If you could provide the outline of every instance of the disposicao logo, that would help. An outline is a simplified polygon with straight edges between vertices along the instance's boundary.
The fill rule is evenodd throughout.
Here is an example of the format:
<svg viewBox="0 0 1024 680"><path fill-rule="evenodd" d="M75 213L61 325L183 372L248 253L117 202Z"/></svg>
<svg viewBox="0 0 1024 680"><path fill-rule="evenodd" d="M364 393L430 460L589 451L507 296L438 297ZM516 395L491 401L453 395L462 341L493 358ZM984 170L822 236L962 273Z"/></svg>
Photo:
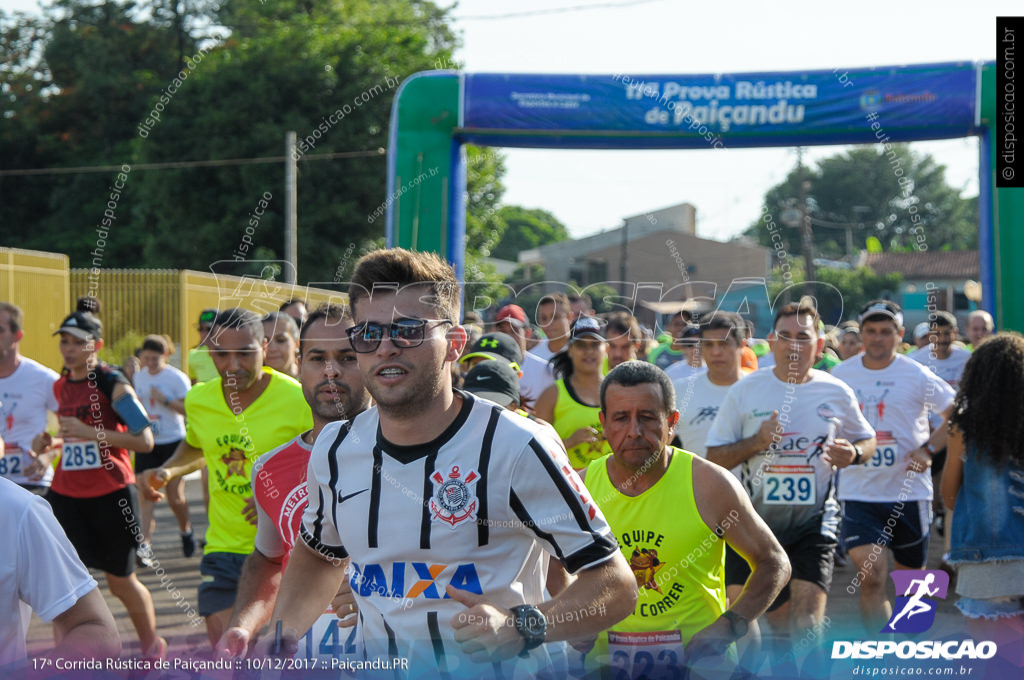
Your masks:
<svg viewBox="0 0 1024 680"><path fill-rule="evenodd" d="M881 632L911 634L924 632L934 624L937 606L935 599L946 599L949 583L949 575L941 570L895 570L890 575L896 587L897 596L892 615Z"/></svg>

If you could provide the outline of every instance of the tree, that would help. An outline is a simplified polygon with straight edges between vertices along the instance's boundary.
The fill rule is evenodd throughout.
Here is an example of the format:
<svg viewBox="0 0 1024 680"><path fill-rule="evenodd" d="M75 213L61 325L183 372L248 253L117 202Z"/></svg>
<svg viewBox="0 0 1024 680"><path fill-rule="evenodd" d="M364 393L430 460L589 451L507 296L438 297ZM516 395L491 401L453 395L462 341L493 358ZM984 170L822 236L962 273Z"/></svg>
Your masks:
<svg viewBox="0 0 1024 680"><path fill-rule="evenodd" d="M928 248L962 250L977 247L978 212L976 198L965 199L945 182L945 168L928 155L914 152L905 144L893 144L889 152L883 146L856 147L819 161L816 168L794 169L784 181L768 190L763 204L781 233L787 250L794 255L803 254L799 227L786 226L782 219L785 208L796 208L796 200L801 194L801 181L808 181L807 204L814 227L814 243L817 256L836 258L846 255L845 230L851 228L855 249L864 248L867 238L877 237L886 251ZM745 235L766 246L773 246L771 234L763 217L747 229Z"/></svg>
<svg viewBox="0 0 1024 680"><path fill-rule="evenodd" d="M870 301L877 299L895 299L902 279L900 274L877 275L867 267L852 269L819 266L816 270L816 280L822 284L816 297L821 318L825 323L835 325L844 320L856 319L858 311ZM780 271L776 269L769 285L769 299L775 301L785 288L801 283L806 280L802 261L794 260L791 266L792 280L784 280ZM803 295L808 289L797 285L794 289Z"/></svg>
<svg viewBox="0 0 1024 680"><path fill-rule="evenodd" d="M504 236L494 250L494 256L506 260L517 261L520 252L569 239L570 235L566 227L550 212L540 209L530 209L519 206L503 206L498 213L507 226Z"/></svg>

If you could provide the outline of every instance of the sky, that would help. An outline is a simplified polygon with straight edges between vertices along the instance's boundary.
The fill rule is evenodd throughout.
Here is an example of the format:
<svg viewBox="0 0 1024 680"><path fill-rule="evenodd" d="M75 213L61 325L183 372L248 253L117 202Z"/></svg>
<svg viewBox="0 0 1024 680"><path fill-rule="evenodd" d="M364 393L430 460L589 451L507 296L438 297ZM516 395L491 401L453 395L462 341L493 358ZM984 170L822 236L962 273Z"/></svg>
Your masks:
<svg viewBox="0 0 1024 680"><path fill-rule="evenodd" d="M1020 1L859 3L785 1L706 3L678 0L584 2L580 0L520 0L514 4L485 0L462 0L454 12L463 43L456 56L467 72L572 73L595 74L632 73L723 73L846 68L937 62L995 60L995 16L1021 14ZM621 225L622 218L683 202L697 206L697 235L724 241L741 232L759 217L763 194L797 165L795 148L676 151L586 151L507 149L505 202L549 210L579 236ZM977 138L914 143L913 150L929 153L947 167L947 182L968 197L978 194L978 142ZM844 147L808 147L805 163L842 151ZM489 19L479 18L514 13L531 15ZM553 8L586 8L552 12Z"/></svg>
<svg viewBox="0 0 1024 680"><path fill-rule="evenodd" d="M518 0L514 3L491 0L460 0L453 13L463 43L455 56L468 72L574 73L591 74L636 73L690 74L847 68L935 62L991 60L995 58L995 16L1020 14L1020 0L974 0L970 3L935 0L863 4L796 0L699 3L687 0ZM620 226L623 218L687 201L697 206L697 235L726 241L757 220L763 195L796 165L795 148L675 151L586 151L507 149L505 203L548 210L565 223L574 237ZM970 138L913 144L914 150L929 153L947 167L947 182L966 196L977 195L978 140ZM841 147L809 147L804 155L806 163L842 151ZM35 0L3 0L6 9L36 10Z"/></svg>

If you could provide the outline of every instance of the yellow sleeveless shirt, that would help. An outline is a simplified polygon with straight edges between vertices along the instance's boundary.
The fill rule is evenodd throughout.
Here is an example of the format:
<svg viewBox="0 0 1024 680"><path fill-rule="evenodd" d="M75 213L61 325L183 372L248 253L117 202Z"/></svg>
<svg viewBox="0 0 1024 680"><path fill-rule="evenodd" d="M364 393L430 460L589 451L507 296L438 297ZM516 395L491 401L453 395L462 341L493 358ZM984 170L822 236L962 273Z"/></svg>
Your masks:
<svg viewBox="0 0 1024 680"><path fill-rule="evenodd" d="M599 419L600 408L583 403L563 378L555 381L557 386L557 400L554 410L554 420L551 424L562 439L566 440L580 428L593 427L601 434L603 428ZM592 461L611 453L608 443L602 437L599 442L579 444L567 450L571 466L577 470L584 468Z"/></svg>
<svg viewBox="0 0 1024 680"><path fill-rule="evenodd" d="M671 446L671 458L666 473L653 487L636 497L625 496L612 484L607 471L608 457L589 463L584 481L594 500L602 510L636 579L639 590L638 602L633 614L601 634L594 648L587 656L587 667L631 668L641 673L648 660L660 667L683 666L682 649L694 634L715 621L727 609L724 576L724 542L702 521L694 499L692 471L694 454Z"/></svg>

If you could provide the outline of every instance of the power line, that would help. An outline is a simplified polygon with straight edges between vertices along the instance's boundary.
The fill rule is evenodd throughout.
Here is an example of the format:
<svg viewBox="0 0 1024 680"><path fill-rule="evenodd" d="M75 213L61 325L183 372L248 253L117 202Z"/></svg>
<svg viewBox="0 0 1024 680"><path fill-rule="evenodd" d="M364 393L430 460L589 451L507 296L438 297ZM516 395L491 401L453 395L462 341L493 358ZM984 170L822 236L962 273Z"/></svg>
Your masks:
<svg viewBox="0 0 1024 680"><path fill-rule="evenodd" d="M131 170L156 170L197 167L213 167L234 166L283 162L288 158L285 156L209 160L177 161L150 163L130 164ZM44 168L0 170L0 176L16 176L82 174L120 171L123 165L102 165L98 166L84 166L57 168ZM340 158L349 158L383 156L387 149L380 147L373 150L310 154L299 157L298 162L309 161L330 160Z"/></svg>
<svg viewBox="0 0 1024 680"><path fill-rule="evenodd" d="M610 9L634 6L656 2L660 2L664 0L630 0L623 2L611 2L595 4L578 5L535 10L531 10L492 15L452 16L457 21L481 21L528 17L600 9Z"/></svg>

